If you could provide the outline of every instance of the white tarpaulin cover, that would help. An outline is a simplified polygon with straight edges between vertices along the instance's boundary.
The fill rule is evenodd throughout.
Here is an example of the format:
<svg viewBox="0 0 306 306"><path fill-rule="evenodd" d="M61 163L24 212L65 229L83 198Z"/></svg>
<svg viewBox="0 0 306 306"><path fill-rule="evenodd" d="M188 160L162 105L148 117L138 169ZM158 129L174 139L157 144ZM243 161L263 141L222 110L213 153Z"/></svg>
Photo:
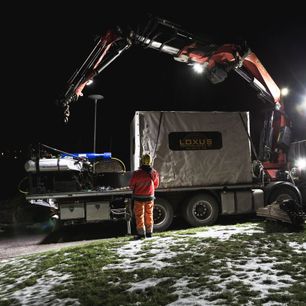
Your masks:
<svg viewBox="0 0 306 306"><path fill-rule="evenodd" d="M223 185L252 183L251 152L248 135L249 131L249 112L203 112L169 111L162 112L154 111L137 111L131 124L131 171L139 168L139 159L143 153L150 153L154 161L153 167L160 172L160 188Z"/></svg>

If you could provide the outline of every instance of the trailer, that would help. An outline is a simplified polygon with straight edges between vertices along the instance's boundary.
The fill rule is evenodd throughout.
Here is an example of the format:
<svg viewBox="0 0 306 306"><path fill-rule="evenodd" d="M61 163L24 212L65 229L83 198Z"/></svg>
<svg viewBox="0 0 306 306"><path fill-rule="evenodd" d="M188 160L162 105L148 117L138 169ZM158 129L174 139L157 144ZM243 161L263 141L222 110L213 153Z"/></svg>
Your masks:
<svg viewBox="0 0 306 306"><path fill-rule="evenodd" d="M109 154L103 154L103 159L90 161L75 154L34 158L26 163L25 168L29 174L30 191L26 196L27 201L32 204L48 206L62 225L98 222L109 220L126 220L129 232L131 227L130 222L133 218L132 205L132 193L128 186L132 171L138 169L140 158L144 153L149 153L153 158L153 166L160 174L160 185L156 192L154 211L154 231L164 231L170 227L175 217L181 216L192 226L213 225L221 215L255 214L258 209L280 199L291 199L299 203L302 201L300 191L291 181L267 181L266 176L258 160L252 160L252 147L250 139L250 120L248 112L204 112L182 111L136 111L130 126L130 160L131 170L127 171Z"/></svg>

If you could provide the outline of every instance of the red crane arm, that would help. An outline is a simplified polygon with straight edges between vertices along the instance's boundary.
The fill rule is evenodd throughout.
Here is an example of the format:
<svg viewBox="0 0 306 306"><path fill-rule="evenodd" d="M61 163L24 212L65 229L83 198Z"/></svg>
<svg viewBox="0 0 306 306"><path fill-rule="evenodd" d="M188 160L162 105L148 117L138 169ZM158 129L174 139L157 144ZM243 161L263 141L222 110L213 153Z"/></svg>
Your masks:
<svg viewBox="0 0 306 306"><path fill-rule="evenodd" d="M69 105L74 101L78 99L87 83L99 74L124 51L133 45L140 45L145 48L151 48L170 55L176 60L191 65L197 64L202 65L205 70L206 77L214 84L224 81L228 74L232 71L236 72L256 90L259 98L270 103L274 107L267 121L265 134L261 146L264 151L262 161L269 161L268 167L275 168L279 168L284 167L286 160L286 156L283 149L284 138L279 139L287 125L284 107L281 101L280 89L255 54L244 44L228 44L218 45L208 42L204 42L170 22L163 19L154 18L154 22L150 21L141 31L136 32L132 30L127 32L124 36L119 28L115 31L109 31L101 37L92 51L81 67L76 72L68 82L69 87L61 101L65 109L65 118L67 123L69 115Z"/></svg>

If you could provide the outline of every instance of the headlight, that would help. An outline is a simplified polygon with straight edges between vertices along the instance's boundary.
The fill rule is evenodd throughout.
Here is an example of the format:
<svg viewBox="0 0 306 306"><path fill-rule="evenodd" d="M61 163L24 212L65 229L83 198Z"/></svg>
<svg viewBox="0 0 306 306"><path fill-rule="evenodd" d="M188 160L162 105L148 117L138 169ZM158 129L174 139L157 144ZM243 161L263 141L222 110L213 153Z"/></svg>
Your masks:
<svg viewBox="0 0 306 306"><path fill-rule="evenodd" d="M300 170L306 170L306 159L304 158L300 158L302 159L298 159L295 163L296 167Z"/></svg>

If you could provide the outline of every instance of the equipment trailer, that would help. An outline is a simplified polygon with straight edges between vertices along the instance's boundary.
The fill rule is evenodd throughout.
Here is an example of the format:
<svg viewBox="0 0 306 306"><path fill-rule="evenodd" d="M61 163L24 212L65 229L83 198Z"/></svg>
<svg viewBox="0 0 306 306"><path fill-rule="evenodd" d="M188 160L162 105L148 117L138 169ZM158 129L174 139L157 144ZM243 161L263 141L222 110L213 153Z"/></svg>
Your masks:
<svg viewBox="0 0 306 306"><path fill-rule="evenodd" d="M251 144L249 138L249 112L173 112L137 111L131 124L131 137L130 141L132 170L138 168L141 155L146 152L154 156L154 166L160 173L160 185L156 192L154 212L154 231L165 231L172 223L175 216L181 216L192 226L213 225L220 215L254 214L273 202L290 199L297 203L302 201L300 191L292 182L284 181L265 182L265 174L258 163L251 162ZM32 185L31 191L26 197L29 203L49 206L62 224L92 223L108 220L126 220L128 232L131 233L132 206L131 191L127 185L132 171L123 171L117 161L112 159L109 153L102 160L90 162L80 157L85 154L60 157L52 157L29 161L26 165L34 163L37 167L27 167ZM287 220L277 213L276 219L287 222L289 217L286 212ZM271 212L268 216L261 214L261 216L272 218ZM55 163L61 166L54 167Z"/></svg>

